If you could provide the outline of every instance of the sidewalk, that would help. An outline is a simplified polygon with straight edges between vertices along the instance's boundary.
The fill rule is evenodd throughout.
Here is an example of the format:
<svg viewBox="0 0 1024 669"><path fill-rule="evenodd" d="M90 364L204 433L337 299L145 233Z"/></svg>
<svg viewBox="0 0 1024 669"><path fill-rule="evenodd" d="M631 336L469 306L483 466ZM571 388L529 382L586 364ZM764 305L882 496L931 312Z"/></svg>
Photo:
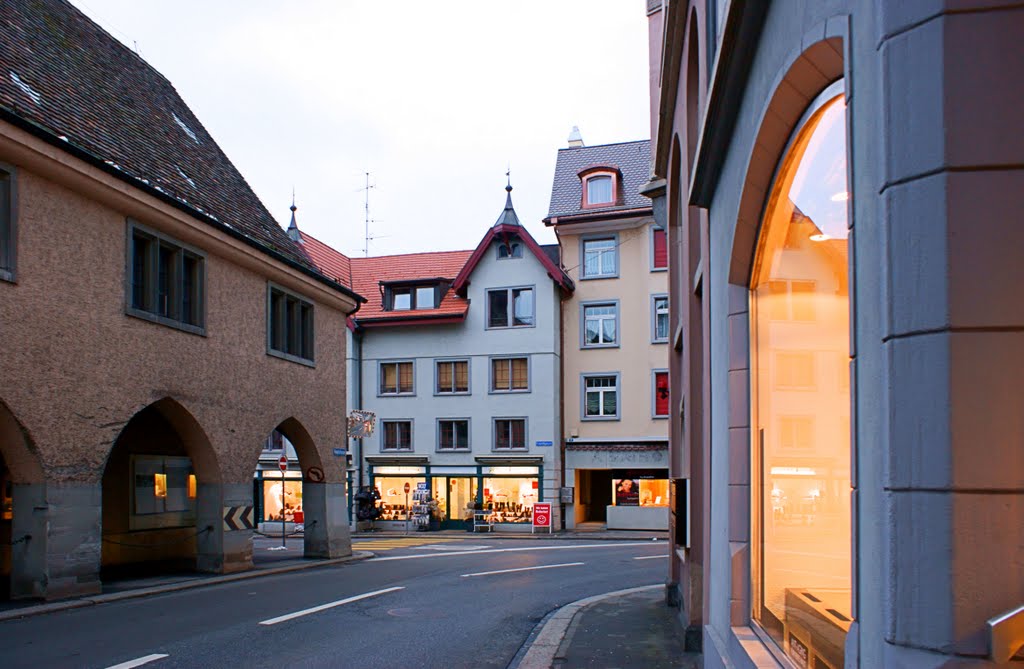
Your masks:
<svg viewBox="0 0 1024 669"><path fill-rule="evenodd" d="M531 638L526 649L511 666L517 669L623 669L635 667L646 669L698 669L701 665L700 654L684 652L683 630L676 617L676 611L666 606L663 584L609 593L577 601L556 611Z"/></svg>
<svg viewBox="0 0 1024 669"><path fill-rule="evenodd" d="M463 530L445 530L424 532L411 530L407 535L404 531L387 530L358 531L352 534L353 539L409 537L419 537L428 538L433 536L451 538L481 538L490 536L502 539L572 540L577 541L638 541L669 540L669 531L623 530L585 530L579 531L569 530L552 533L542 532L532 534L528 532L471 532Z"/></svg>

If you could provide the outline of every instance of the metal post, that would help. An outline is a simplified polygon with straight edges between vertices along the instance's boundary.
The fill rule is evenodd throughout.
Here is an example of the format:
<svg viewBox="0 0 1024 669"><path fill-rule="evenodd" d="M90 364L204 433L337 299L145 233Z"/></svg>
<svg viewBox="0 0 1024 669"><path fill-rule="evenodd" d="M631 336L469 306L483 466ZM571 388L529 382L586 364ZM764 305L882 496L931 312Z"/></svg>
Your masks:
<svg viewBox="0 0 1024 669"><path fill-rule="evenodd" d="M410 512L409 503L409 493L407 490L405 493L405 509L406 513L405 524L405 534L408 535L409 531L409 516Z"/></svg>
<svg viewBox="0 0 1024 669"><path fill-rule="evenodd" d="M281 489L282 511L281 510L282 518L282 547L286 547L285 511L285 472L281 470Z"/></svg>

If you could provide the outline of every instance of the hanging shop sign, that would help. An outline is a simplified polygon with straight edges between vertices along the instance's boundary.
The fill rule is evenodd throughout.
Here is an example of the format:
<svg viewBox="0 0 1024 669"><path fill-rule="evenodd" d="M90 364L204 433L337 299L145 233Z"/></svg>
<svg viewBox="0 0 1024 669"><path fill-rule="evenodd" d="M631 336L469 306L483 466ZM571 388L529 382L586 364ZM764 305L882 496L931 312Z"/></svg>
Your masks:
<svg viewBox="0 0 1024 669"><path fill-rule="evenodd" d="M351 438L367 438L373 435L376 415L372 412L363 410L352 410L348 417L348 436Z"/></svg>

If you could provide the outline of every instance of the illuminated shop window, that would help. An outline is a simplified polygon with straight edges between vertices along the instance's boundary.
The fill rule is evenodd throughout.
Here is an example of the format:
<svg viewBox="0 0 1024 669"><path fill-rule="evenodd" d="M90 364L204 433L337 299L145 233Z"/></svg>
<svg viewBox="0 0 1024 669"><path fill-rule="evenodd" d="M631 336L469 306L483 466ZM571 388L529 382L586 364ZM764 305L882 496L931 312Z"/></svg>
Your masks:
<svg viewBox="0 0 1024 669"><path fill-rule="evenodd" d="M411 510L413 499L413 492L417 490L417 484L428 481L423 475L418 477L376 477L373 482L380 496L376 503L381 515L376 520L389 521L405 521L408 513L411 517ZM404 490L406 484L409 484L410 491L407 496Z"/></svg>
<svg viewBox="0 0 1024 669"><path fill-rule="evenodd" d="M851 622L850 394L848 381L836 382L834 374L848 375L849 319L845 102L839 87L813 105L782 160L763 220L752 277L752 361L755 368L752 391L756 429L753 440L754 462L761 463L759 492L755 493L753 538L754 620L801 666L843 667L845 637Z"/></svg>
<svg viewBox="0 0 1024 669"><path fill-rule="evenodd" d="M304 523L302 499L302 479L263 478L263 517L265 521L280 521ZM282 498L282 484L284 488L284 494ZM272 472L267 476L275 476Z"/></svg>
<svg viewBox="0 0 1024 669"><path fill-rule="evenodd" d="M483 478L483 493L485 509L491 512L490 521L497 523L525 523L532 522L532 508L534 503L538 501L539 482L537 478Z"/></svg>
<svg viewBox="0 0 1024 669"><path fill-rule="evenodd" d="M668 506L669 502L668 491L668 479L633 478L616 478L612 479L613 489L613 505L618 506Z"/></svg>

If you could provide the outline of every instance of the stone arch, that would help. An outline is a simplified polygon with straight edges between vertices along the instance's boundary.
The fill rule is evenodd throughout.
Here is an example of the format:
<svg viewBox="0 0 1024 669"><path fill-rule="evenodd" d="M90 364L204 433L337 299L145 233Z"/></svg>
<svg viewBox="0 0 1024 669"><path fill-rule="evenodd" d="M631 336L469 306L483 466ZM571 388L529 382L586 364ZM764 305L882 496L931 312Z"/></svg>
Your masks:
<svg viewBox="0 0 1024 669"><path fill-rule="evenodd" d="M4 464L10 473L10 477L13 482L19 484L44 483L44 473L41 460L29 432L6 403L0 400L0 463Z"/></svg>
<svg viewBox="0 0 1024 669"><path fill-rule="evenodd" d="M0 601L9 598L13 593L22 594L25 589L14 582L31 579L33 549L40 543L39 528L34 525L32 514L45 480L41 461L28 431L5 402L0 401ZM37 537L35 542L31 541L33 536Z"/></svg>

